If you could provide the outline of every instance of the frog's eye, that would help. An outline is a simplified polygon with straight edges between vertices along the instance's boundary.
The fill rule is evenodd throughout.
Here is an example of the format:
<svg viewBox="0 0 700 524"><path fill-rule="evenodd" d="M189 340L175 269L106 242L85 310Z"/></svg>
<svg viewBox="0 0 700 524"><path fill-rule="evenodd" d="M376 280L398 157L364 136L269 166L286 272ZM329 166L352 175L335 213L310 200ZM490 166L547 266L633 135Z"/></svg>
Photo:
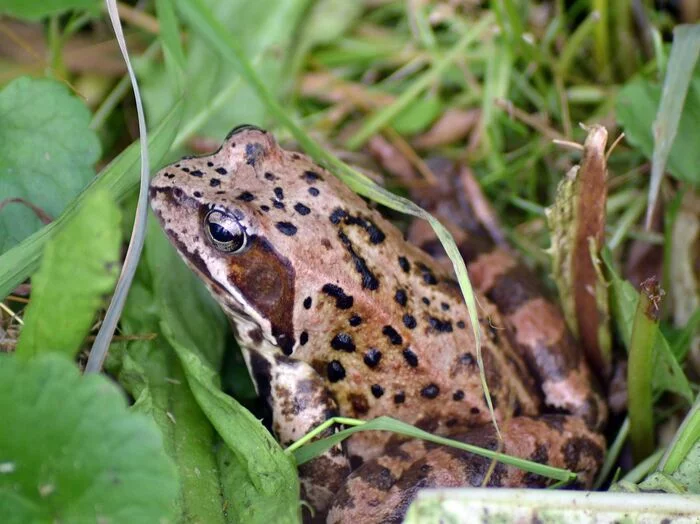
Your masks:
<svg viewBox="0 0 700 524"><path fill-rule="evenodd" d="M205 222L205 228L210 239L217 250L227 253L240 253L245 249L247 242L247 236L244 229L237 220L233 216L219 210L212 210L206 215Z"/></svg>

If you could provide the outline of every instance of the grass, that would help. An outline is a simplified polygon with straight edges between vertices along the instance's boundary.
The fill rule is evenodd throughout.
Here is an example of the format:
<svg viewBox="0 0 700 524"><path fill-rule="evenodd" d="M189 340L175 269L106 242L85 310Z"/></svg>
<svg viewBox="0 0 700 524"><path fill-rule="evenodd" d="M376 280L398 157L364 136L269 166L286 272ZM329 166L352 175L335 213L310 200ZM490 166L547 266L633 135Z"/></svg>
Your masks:
<svg viewBox="0 0 700 524"><path fill-rule="evenodd" d="M210 150L233 126L247 121L273 129L281 141L293 140L317 160L329 167L356 191L392 209L428 219L444 243L451 246L448 231L404 197L407 182L396 173L382 172L393 193L351 166L374 136L382 136L415 172L426 172L422 158L439 155L471 166L507 236L543 279L550 273L549 234L543 217L564 174L581 160L581 150L554 145L553 140L582 143L587 134L578 124L606 124L611 142L631 126L619 119L618 94L638 79L656 86L669 65L669 38L676 23L668 13L645 9L647 48L633 35L630 2L587 1L542 3L539 7L509 0L478 8L450 3L385 1L349 6L340 0L270 2L209 4L201 0L179 0L173 4L161 0L126 15L125 32L141 87L150 127L152 168L175 156ZM71 85L77 94L92 92L93 128L103 144L100 175L51 223L0 255L0 293L4 298L37 270L45 246L74 218L85 195L102 188L125 210L132 210L139 150L134 134L136 115L125 75L99 67L109 57L98 45L110 31L105 13L79 11L36 18L29 26L34 35L48 34L46 49L34 50L29 64L17 53L0 62L0 81L7 83L28 71ZM677 149L670 149L684 103L664 105L672 114L662 150L653 154L654 186L664 190L650 193L649 171L651 156L634 133L608 153L606 241L617 271L634 282L656 273L673 290L673 276L688 270L669 250L684 232L679 224L690 215L683 196L698 186L672 164ZM189 342L171 342L166 369L182 368L201 408L236 459L207 455L224 479L226 460L246 462L235 442L242 437L223 422L223 413L238 417L257 432L253 417L217 394L224 354L223 326L216 351L207 355L201 342L207 334L196 331ZM615 450L604 471L615 473L629 431L636 464L661 454L653 444L653 419L667 421L669 400L650 377L653 348L636 322L630 344L631 422L616 440L619 425L612 424L607 435ZM134 343L116 356L112 372L135 399L150 387L135 386L133 373L148 385L149 365L134 354ZM414 145L446 114L478 110L478 124L469 131L447 130L438 145L425 151ZM663 299L659 330L666 335L684 329L681 319L693 317L674 301ZM679 446L662 473L672 475L688 453L697 425L693 414L678 435ZM681 70L690 83L695 38L692 28L678 33L690 43L683 53L671 54L669 71ZM10 336L8 347L16 343L17 321L24 313L17 301L7 300L0 312L0 325ZM254 470L246 466L229 473L245 487L245 501L273 500L254 475L243 481L237 476ZM135 283L137 295L166 293L144 261ZM462 260L452 246L453 262L476 326L477 309ZM657 195L668 206L667 223L646 229L643 221ZM7 18L3 30L22 50L36 45ZM632 265L631 252L645 248L665 262L664 268L651 257ZM289 457L270 443L269 472ZM292 490L279 499L293 500L295 478L282 477L277 491ZM208 521L211 510L183 498L191 512ZM241 400L253 394L240 380L233 387ZM685 356L694 334L681 338L687 345L672 353ZM138 334L138 328L123 321L125 335ZM305 452L308 446L294 445L294 456ZM659 177L668 159L670 177ZM611 477L600 476L596 485L604 487ZM624 355L624 344L617 340L615 351ZM221 443L215 432L203 439ZM641 348L646 351L640 360L631 359ZM240 361L232 372L242 377ZM243 502L234 511L246 512ZM16 17L33 17L18 11Z"/></svg>

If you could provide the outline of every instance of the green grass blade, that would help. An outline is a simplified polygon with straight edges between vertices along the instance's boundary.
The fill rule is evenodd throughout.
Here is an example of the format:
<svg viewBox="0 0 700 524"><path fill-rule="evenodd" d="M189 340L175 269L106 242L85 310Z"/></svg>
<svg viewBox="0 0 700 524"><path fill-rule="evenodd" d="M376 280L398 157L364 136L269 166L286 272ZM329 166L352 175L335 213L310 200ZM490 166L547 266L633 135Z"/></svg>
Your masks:
<svg viewBox="0 0 700 524"><path fill-rule="evenodd" d="M160 31L159 35L162 42L166 59L166 63L171 61L170 71L172 80L176 82L182 81L181 73L186 69L186 59L184 51L181 44L181 37L179 31L177 19L174 7L170 1L166 0L155 0L158 17Z"/></svg>
<svg viewBox="0 0 700 524"><path fill-rule="evenodd" d="M685 100L700 52L700 25L679 25L674 30L674 41L670 55L660 103L656 119L653 125L653 133L655 140L653 155L648 207L646 217L646 227L650 227L651 222L666 165L678 128Z"/></svg>
<svg viewBox="0 0 700 524"><path fill-rule="evenodd" d="M356 150L364 144L367 139L384 127L412 102L417 99L420 94L438 79L443 72L464 52L470 44L482 36L485 31L493 22L492 16L483 16L442 58L434 63L433 67L426 72L410 85L393 103L370 116L356 133L346 142L346 147L351 150Z"/></svg>
<svg viewBox="0 0 700 524"><path fill-rule="evenodd" d="M295 459L300 466L318 456L356 432L372 430L379 431L388 431L399 434L457 448L485 458L494 460L540 475L560 481L569 482L575 480L576 475L569 471L526 460L447 438L437 436L395 419L383 416L341 431L331 436L311 443L294 450Z"/></svg>
<svg viewBox="0 0 700 524"><path fill-rule="evenodd" d="M673 474L684 459L685 459L691 449L700 439L700 396L698 396L692 408L675 434L673 441L672 441L658 466L658 470L668 474Z"/></svg>
<svg viewBox="0 0 700 524"><path fill-rule="evenodd" d="M610 65L609 18L608 0L593 0L593 10L599 14L600 19L599 23L595 25L594 32L594 55L597 67L605 79L609 76Z"/></svg>
<svg viewBox="0 0 700 524"><path fill-rule="evenodd" d="M599 490L605 481L609 476L612 470L617 464L619 456L626 441L629 434L629 428L630 424L629 417L626 417L622 425L619 429L612 444L610 446L606 453L604 462L597 476L593 486L593 490Z"/></svg>
<svg viewBox="0 0 700 524"><path fill-rule="evenodd" d="M641 284L641 295L636 310L629 347L629 356L627 373L628 389L628 406L630 422L630 438L635 459L638 463L651 454L654 448L654 429L652 388L653 366L654 361L653 352L654 344L658 331L660 289L657 281L651 279Z"/></svg>
<svg viewBox="0 0 700 524"><path fill-rule="evenodd" d="M566 76L569 69L574 62L574 58L579 54L584 47L584 43L593 32L595 28L600 22L600 13L593 10L568 38L556 64L555 68L558 74L562 77Z"/></svg>

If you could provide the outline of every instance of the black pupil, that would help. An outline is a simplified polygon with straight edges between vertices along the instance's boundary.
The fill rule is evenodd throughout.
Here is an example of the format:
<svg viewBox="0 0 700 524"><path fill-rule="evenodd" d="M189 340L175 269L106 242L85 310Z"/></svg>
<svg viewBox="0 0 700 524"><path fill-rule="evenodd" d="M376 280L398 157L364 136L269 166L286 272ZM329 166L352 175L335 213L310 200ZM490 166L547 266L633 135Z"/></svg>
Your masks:
<svg viewBox="0 0 700 524"><path fill-rule="evenodd" d="M243 241L243 235L239 233L234 234L228 229L219 224L210 222L209 224L209 228L212 238L218 242L223 243L232 243L232 249L236 249L240 247Z"/></svg>

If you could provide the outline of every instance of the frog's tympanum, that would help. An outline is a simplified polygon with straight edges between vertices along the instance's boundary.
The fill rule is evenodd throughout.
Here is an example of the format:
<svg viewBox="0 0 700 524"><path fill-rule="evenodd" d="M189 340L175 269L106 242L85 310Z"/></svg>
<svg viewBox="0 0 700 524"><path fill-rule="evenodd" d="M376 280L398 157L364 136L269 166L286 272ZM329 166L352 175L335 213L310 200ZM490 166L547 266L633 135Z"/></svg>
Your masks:
<svg viewBox="0 0 700 524"><path fill-rule="evenodd" d="M280 148L271 134L249 125L233 129L220 149L209 156L184 159L161 170L150 184L151 206L178 252L203 281L231 319L256 389L270 406L272 431L285 446L334 415L366 419L388 415L432 432L578 472L580 485L588 487L604 456L604 439L596 432L606 417L600 397L588 386L590 372L581 358L557 357L555 340L565 327L555 325L540 335L528 331L529 354L525 355L506 328L514 315L526 319L538 316L536 302L521 294L524 288L515 278L499 278L499 293L505 296L506 314L484 295L478 295L485 373L504 441L497 440L481 387L470 320L455 279L426 253L405 240L401 232L335 177L303 155ZM545 486L546 479L451 448L397 437L386 432L363 431L301 468L302 496L330 521L387 522L400 520L419 488L435 486ZM481 280L493 280L498 260L482 259Z"/></svg>

